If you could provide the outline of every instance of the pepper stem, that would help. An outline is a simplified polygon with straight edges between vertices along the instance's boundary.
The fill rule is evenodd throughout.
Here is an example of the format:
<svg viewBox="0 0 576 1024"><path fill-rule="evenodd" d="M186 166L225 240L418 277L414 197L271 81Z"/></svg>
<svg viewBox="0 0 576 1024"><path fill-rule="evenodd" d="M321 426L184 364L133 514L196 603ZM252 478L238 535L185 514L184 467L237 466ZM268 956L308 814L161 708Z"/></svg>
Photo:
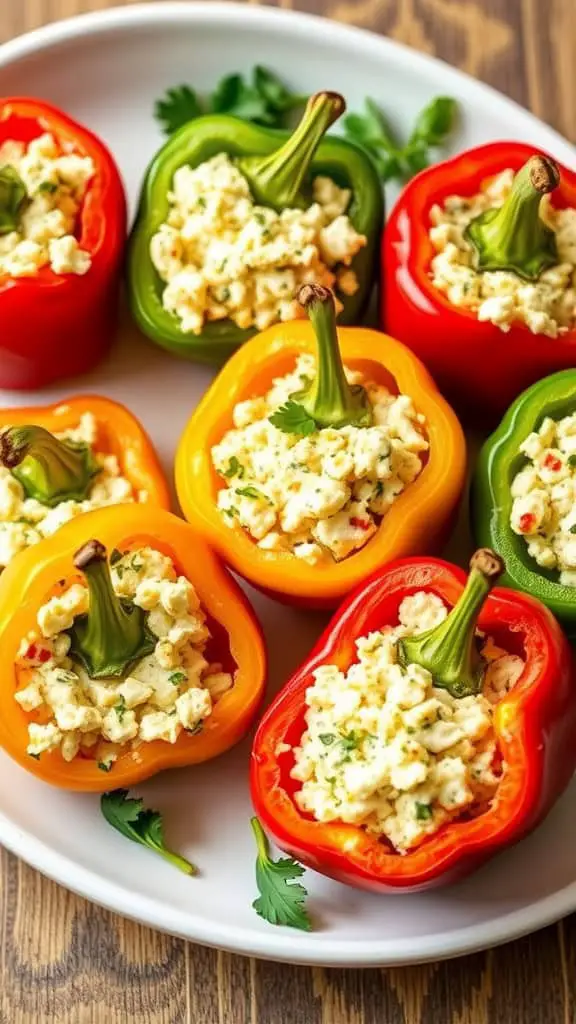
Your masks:
<svg viewBox="0 0 576 1024"><path fill-rule="evenodd" d="M372 409L365 389L359 385L350 386L347 382L338 342L335 307L333 294L328 288L318 285L305 285L299 291L298 300L306 311L313 326L317 341L318 359L316 376L309 388L290 397L303 407L319 428L328 427L340 428L346 425L370 426L372 422Z"/></svg>
<svg viewBox="0 0 576 1024"><path fill-rule="evenodd" d="M147 626L145 612L136 605L123 603L114 591L105 547L97 540L91 540L75 553L74 566L84 573L89 591L89 609L87 613L76 618L72 627L68 631L71 641L69 656L83 666L90 677L94 679L125 676L134 663L155 649L156 639Z"/></svg>
<svg viewBox="0 0 576 1024"><path fill-rule="evenodd" d="M501 558L489 549L480 549L472 556L467 583L457 603L444 621L432 629L415 636L401 638L398 645L399 660L403 665L416 664L428 670L434 676L434 685L449 691L453 697L459 698L479 693L482 687L483 663L476 647L475 634L477 620L488 593L504 570L504 564Z"/></svg>
<svg viewBox="0 0 576 1024"><path fill-rule="evenodd" d="M318 145L328 129L345 111L345 101L341 95L331 92L319 92L309 98L302 119L289 139L270 155L249 157L238 161L240 169L250 183L252 194L258 203L279 210L289 207L304 207L310 205L301 192L302 187Z"/></svg>
<svg viewBox="0 0 576 1024"><path fill-rule="evenodd" d="M0 464L11 470L12 474L21 484L26 496L52 508L66 500L83 501L88 495L92 479L100 471L89 446L82 443L60 440L43 427L31 425L6 428L0 435Z"/></svg>
<svg viewBox="0 0 576 1024"><path fill-rule="evenodd" d="M17 230L21 212L27 198L27 189L22 179L11 165L7 164L0 167L0 236L4 235Z"/></svg>
<svg viewBox="0 0 576 1024"><path fill-rule="evenodd" d="M545 224L540 215L540 206L543 195L550 193L558 186L560 179L558 166L550 157L532 156L516 175L509 196L500 208L490 209L472 220L466 228L465 236L476 252L477 269L481 271L510 271L527 280L537 280L544 270L558 262L555 232Z"/></svg>

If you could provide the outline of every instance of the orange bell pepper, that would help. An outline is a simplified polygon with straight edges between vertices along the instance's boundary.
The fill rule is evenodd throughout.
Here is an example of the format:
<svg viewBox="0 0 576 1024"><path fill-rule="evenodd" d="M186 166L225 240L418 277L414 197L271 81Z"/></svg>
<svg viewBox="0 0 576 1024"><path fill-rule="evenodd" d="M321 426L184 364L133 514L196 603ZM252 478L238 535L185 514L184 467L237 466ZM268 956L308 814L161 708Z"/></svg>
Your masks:
<svg viewBox="0 0 576 1024"><path fill-rule="evenodd" d="M422 472L391 505L373 537L359 550L339 562L311 565L289 553L261 550L235 520L228 526L216 504L218 489L224 485L211 464L211 450L233 426L232 409L237 403L266 393L274 379L292 370L298 355L317 352L317 339L312 323L298 320L273 326L253 338L234 354L209 388L185 428L176 456L176 487L183 513L199 534L217 551L226 564L255 586L282 600L311 607L334 607L355 587L388 560L438 549L446 538L465 482L466 448L461 426L421 362L406 347L390 337L372 329L344 327L338 330L338 346L344 364L397 393L405 393L413 399L416 409L425 416L429 450ZM362 421L363 408L350 393L345 417L332 425Z"/></svg>
<svg viewBox="0 0 576 1024"><path fill-rule="evenodd" d="M97 792L134 785L165 769L186 766L208 760L229 749L244 735L250 725L262 697L266 668L265 648L259 624L240 588L187 523L164 510L134 504L103 508L76 518L35 548L28 549L7 568L0 579L0 647L3 657L0 672L0 746L18 763L43 781L66 789ZM171 557L178 571L193 583L206 614L212 636L208 648L208 659L219 661L234 674L234 685L217 701L201 732L195 735L182 732L174 744L163 741L148 742L120 754L109 772L102 772L93 756L79 755L67 763L59 751L44 752L38 760L25 753L28 741L27 726L36 713L25 713L13 697L23 670L15 663L21 641L35 628L38 609L52 596L82 577L73 561L75 552L93 538L101 542L108 551L149 545Z"/></svg>
<svg viewBox="0 0 576 1024"><path fill-rule="evenodd" d="M117 457L121 473L128 479L136 493L141 495L140 502L169 509L171 504L169 490L152 443L140 422L127 408L111 399L94 395L82 395L65 399L53 405L0 409L0 428L32 426L41 427L53 434L59 433L77 427L83 414L92 412L97 422L97 438L94 448L100 453L113 455Z"/></svg>

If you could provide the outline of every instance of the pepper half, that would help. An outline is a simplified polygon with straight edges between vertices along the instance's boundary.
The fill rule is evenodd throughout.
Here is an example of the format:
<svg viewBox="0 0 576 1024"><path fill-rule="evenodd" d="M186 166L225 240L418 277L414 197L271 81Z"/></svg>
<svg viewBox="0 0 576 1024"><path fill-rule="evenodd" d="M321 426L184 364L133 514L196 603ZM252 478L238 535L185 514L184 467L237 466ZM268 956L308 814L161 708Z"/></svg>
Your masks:
<svg viewBox="0 0 576 1024"><path fill-rule="evenodd" d="M64 151L92 158L96 172L88 184L79 215L77 235L80 247L91 255L91 267L85 275L57 274L49 267L44 267L33 276L12 278L0 275L0 387L14 389L37 389L59 379L86 373L104 356L113 338L117 316L117 304L126 231L126 201L122 181L112 155L101 140L55 107L36 99L0 98L0 145L8 139L28 143L45 132L51 132ZM3 194L0 186L0 235L9 228L2 224Z"/></svg>
<svg viewBox="0 0 576 1024"><path fill-rule="evenodd" d="M265 648L259 624L239 587L186 522L161 509L132 505L98 510L72 521L34 550L29 549L7 568L0 579L0 641L4 661L0 676L0 746L23 767L45 782L67 789L98 792L136 784L167 768L181 767L206 761L229 749L245 734L262 698L266 668ZM27 755L29 717L14 699L16 680L15 663L22 638L35 628L37 611L47 599L87 570L93 577L90 584L91 594L106 592L106 580L102 573L101 548L125 550L136 545L150 545L170 557L180 573L193 583L211 625L210 659L234 666L234 685L218 701L200 733L193 735L183 732L174 744L161 741L145 743L120 755L109 774L100 770L94 758L78 757L66 763L59 751L43 754L39 760ZM109 629L109 609L90 622L75 622L73 648L117 673L148 647L143 625L136 620L127 633L119 619L115 631ZM85 551L88 540L98 537L98 547ZM118 638L121 634L130 649L119 649Z"/></svg>
<svg viewBox="0 0 576 1024"><path fill-rule="evenodd" d="M530 597L497 587L486 597L500 567L492 552L478 552L468 582L462 569L440 560L425 558L393 562L360 588L335 615L309 657L282 690L263 717L254 741L251 763L251 790L256 813L279 847L312 869L354 886L375 892L416 891L450 882L474 870L498 852L521 839L541 821L569 783L576 764L576 682L570 648L555 619L544 606ZM436 630L405 639L399 655L430 670L441 685L451 688L455 677L469 681L459 696L478 692L477 657L472 643L476 624L504 649L522 656L526 666L512 689L496 704L493 721L498 746L506 765L495 796L488 808L475 816L451 821L411 851L401 855L358 825L317 821L299 810L292 796L300 784L289 777L294 758L282 745L296 746L304 730L305 695L319 666L332 663L345 673L357 659L355 639L398 622L398 607L405 597L421 590L436 594L453 610Z"/></svg>
<svg viewBox="0 0 576 1024"><path fill-rule="evenodd" d="M54 405L0 409L0 463L9 468L21 483L27 497L32 497L51 507L64 500L83 500L87 495L96 469L89 451L82 445L60 442L53 435L77 428L83 414L92 413L97 423L97 439L94 447L99 452L116 456L122 474L129 480L140 502L169 510L171 502L168 487L152 443L140 422L126 407L110 399L94 395L83 395L68 398Z"/></svg>
<svg viewBox="0 0 576 1024"><path fill-rule="evenodd" d="M525 391L512 405L496 430L487 440L481 450L474 474L471 497L471 509L474 535L478 543L491 545L506 561L505 585L531 594L548 606L561 621L572 638L576 638L576 589L560 584L557 572L544 569L530 556L524 539L513 531L510 522L513 501L511 487L514 478L526 461L519 448L531 432L537 430L546 416L556 420L573 413L576 408L576 369L562 371L545 378Z"/></svg>
<svg viewBox="0 0 576 1024"><path fill-rule="evenodd" d="M296 321L271 327L244 345L229 361L204 396L185 428L176 455L176 483L178 496L186 518L231 568L257 587L291 603L315 607L333 607L376 568L388 560L427 548L439 548L449 533L454 513L464 485L466 450L461 426L419 360L402 344L376 331L362 328L339 328L337 335L327 313L319 309L326 300L326 289L307 285L299 292L314 322ZM311 566L289 553L263 551L236 522L227 526L216 503L218 490L224 485L212 465L211 450L233 426L232 413L235 404L265 393L274 379L291 370L300 354L318 352L318 376L306 394L293 396L317 424L363 423L367 414L360 389L348 387L341 371L341 360L349 369L360 370L370 379L411 397L418 412L425 415L429 452L420 474L393 503L375 534L363 548L337 563Z"/></svg>
<svg viewBox="0 0 576 1024"><path fill-rule="evenodd" d="M505 333L491 322L480 322L474 311L454 306L433 284L428 272L435 253L429 234L431 208L451 195L474 196L485 181L510 167L517 173L513 194L501 209L484 214L469 226L468 239L476 250L479 270L512 270L527 281L534 281L542 270L557 262L553 237L539 217L540 200L545 192L552 192L555 208L576 207L576 174L531 146L514 142L498 142L475 148L423 171L407 185L391 213L384 235L381 321L386 330L409 346L422 359L443 391L467 421L494 424L521 391L548 373L576 364L576 329L553 338L532 333L525 325L516 323ZM537 153L536 168L532 159Z"/></svg>
<svg viewBox="0 0 576 1024"><path fill-rule="evenodd" d="M354 258L352 265L359 283L358 291L351 297L342 296L341 323L350 324L359 320L369 298L376 276L376 254L383 218L383 202L381 185L372 163L362 150L338 137L322 137L329 126L345 110L342 97L334 93L318 93L310 99L301 123L292 134L268 129L225 115L210 115L195 119L175 133L155 156L146 174L136 222L131 236L129 262L129 295L132 313L143 333L162 346L182 357L205 363L220 364L257 332L254 328L242 329L230 320L216 321L206 325L201 335L182 332L176 317L162 307L163 284L150 259L150 241L168 215L168 197L175 171L185 163L194 168L222 151L235 158L259 203L278 209L293 207L304 208L311 204L310 177L322 174L330 176L339 186L352 189L352 198L347 213L356 230L367 237L367 244Z"/></svg>

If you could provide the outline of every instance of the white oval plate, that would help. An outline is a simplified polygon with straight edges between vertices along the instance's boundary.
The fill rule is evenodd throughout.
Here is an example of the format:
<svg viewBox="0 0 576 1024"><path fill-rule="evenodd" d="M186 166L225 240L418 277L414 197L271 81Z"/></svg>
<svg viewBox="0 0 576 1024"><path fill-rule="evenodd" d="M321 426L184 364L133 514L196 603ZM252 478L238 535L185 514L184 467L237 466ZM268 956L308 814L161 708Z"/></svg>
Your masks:
<svg viewBox="0 0 576 1024"><path fill-rule="evenodd" d="M254 914L254 851L249 827L250 805L247 784L248 741L215 763L165 774L140 788L147 804L162 810L170 843L199 865L200 877L189 879L111 830L101 817L96 797L63 793L45 786L0 754L0 841L35 867L71 889L119 913L192 940L246 954L292 962L329 965L392 965L452 956L502 942L545 925L576 908L576 824L574 787L535 834L461 885L422 895L377 898L306 873L315 928L310 935L267 925ZM264 8L200 2L192 5L171 3L124 8L78 18L31 33L0 48L0 95L36 94L64 108L108 141L126 179L132 209L145 166L162 139L152 117L153 102L166 88L186 81L208 90L224 72L249 69L256 60L278 72L301 91L333 87L344 93L351 108L359 108L366 94L377 98L402 134L418 111L434 94L456 95L462 106L462 124L454 148L462 148L500 137L531 140L571 165L575 155L568 143L517 105L448 66L371 34L307 16ZM0 394L0 406L57 399L78 391L99 391L127 403L146 424L157 444L169 474L179 432L210 379L210 370L174 360L127 329L108 362L90 377L39 395ZM252 594L266 632L271 657L270 694L276 690L306 654L324 621L320 616L299 613ZM466 535L463 531L455 548L462 553Z"/></svg>

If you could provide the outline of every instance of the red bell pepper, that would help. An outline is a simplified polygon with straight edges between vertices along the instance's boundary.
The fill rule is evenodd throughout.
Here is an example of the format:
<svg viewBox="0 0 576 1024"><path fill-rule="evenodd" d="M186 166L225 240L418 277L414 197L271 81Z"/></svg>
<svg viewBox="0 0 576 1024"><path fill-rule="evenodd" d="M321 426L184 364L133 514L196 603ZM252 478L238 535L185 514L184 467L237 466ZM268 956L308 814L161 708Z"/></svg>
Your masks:
<svg viewBox="0 0 576 1024"><path fill-rule="evenodd" d="M126 200L120 174L108 149L97 137L56 108L36 99L10 98L0 100L0 145L7 140L28 142L46 132L52 133L63 151L90 157L97 169L87 188L78 219L77 236L80 247L91 255L91 267L85 275L57 274L49 267L41 268L35 276L14 278L0 275L0 388L35 389L62 378L84 373L99 361L111 342L116 320L118 291L126 232Z"/></svg>
<svg viewBox="0 0 576 1024"><path fill-rule="evenodd" d="M522 838L542 820L568 784L576 765L576 681L570 647L552 614L533 598L499 587L487 596L504 563L484 548L473 557L468 582L462 569L434 558L405 559L390 564L361 587L336 614L308 658L271 705L256 732L251 761L251 789L256 812L280 848L313 869L349 884L376 892L419 890L453 881L475 869L499 851ZM494 708L493 727L505 768L494 799L481 814L454 819L407 853L399 855L388 843L354 824L322 823L299 810L292 796L301 784L289 777L295 759L282 745L297 746L305 727L305 694L316 669L328 662L345 672L356 659L355 639L398 622L399 603L407 596L421 590L437 594L452 611L437 628L399 641L399 659L424 666L432 672L436 685L445 687L456 697L479 692L483 673L475 642L476 627L490 635L503 650L521 655L526 665L518 681Z"/></svg>
<svg viewBox="0 0 576 1024"><path fill-rule="evenodd" d="M383 278L381 318L385 330L409 346L427 366L441 389L467 420L495 423L518 394L541 377L576 364L576 329L555 338L533 334L525 325L515 323L507 333L490 322L479 322L475 312L452 305L448 298L432 285L429 268L435 252L429 237L431 206L443 203L450 194L471 196L479 192L484 181L508 168L519 171L538 150L517 142L497 142L473 149L423 171L406 186L393 209L383 237ZM542 237L543 223L538 219L539 193L525 196L521 209L508 210L505 225L500 218L498 237L483 240L493 259L484 263L485 269L518 269L518 256L528 277L536 277L539 268L530 262L548 247ZM576 207L576 173L542 155L550 167L558 167L561 182L539 183L542 191L554 189L552 198L555 208ZM506 228L513 230L501 247ZM557 261L544 259L543 267Z"/></svg>

